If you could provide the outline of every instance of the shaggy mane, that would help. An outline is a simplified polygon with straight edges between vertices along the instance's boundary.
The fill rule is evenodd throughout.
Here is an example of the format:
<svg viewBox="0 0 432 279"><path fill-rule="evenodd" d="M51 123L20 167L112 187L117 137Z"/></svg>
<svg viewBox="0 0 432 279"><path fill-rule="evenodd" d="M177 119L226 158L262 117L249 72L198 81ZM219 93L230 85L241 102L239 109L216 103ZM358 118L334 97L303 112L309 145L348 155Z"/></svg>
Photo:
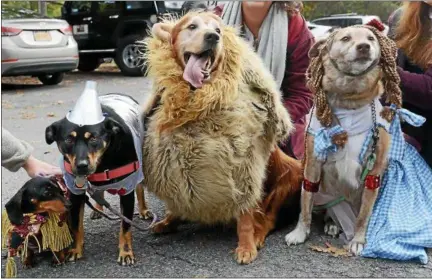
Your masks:
<svg viewBox="0 0 432 279"><path fill-rule="evenodd" d="M235 101L238 96L240 82L242 82L242 59L241 55L242 51L242 45L238 43L237 30L223 25L222 32L224 58L213 73L213 75L211 83L205 83L203 87L199 89L191 90L190 84L183 79L183 70L176 60L172 44L162 40L153 35L146 38L144 42L146 50L144 56L144 58L148 66L148 73L149 77L153 78L153 94L160 95L161 105L158 109L159 116L157 120L159 129L164 130L177 128L189 122L199 120L208 116L211 111L222 109ZM177 19L168 19L163 22L175 25Z"/></svg>

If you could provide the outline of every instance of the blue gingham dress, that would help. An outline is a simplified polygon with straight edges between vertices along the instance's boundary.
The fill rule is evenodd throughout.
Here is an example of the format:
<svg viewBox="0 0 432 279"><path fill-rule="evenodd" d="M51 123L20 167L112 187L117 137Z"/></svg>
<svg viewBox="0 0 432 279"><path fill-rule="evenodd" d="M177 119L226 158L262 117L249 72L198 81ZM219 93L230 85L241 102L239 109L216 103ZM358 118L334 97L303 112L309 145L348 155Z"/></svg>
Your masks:
<svg viewBox="0 0 432 279"><path fill-rule="evenodd" d="M428 258L425 248L432 248L432 171L413 146L405 142L401 129L400 120L404 121L414 126L420 126L425 122L424 118L404 109L395 109L394 105L390 107L397 113L390 127L391 143L389 154L389 167L383 176L378 198L368 225L365 248L362 253L363 257L382 258L397 260L417 260L424 264L428 263Z"/></svg>

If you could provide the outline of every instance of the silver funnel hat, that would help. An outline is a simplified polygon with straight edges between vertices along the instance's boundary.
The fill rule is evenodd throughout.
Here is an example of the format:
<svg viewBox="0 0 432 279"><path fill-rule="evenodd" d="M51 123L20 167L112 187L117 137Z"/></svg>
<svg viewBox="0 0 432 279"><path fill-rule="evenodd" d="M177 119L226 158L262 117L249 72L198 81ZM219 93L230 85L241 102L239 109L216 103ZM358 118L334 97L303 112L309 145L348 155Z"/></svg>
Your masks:
<svg viewBox="0 0 432 279"><path fill-rule="evenodd" d="M98 124L104 121L105 117L103 115L101 106L96 88L98 84L94 81L87 81L86 86L83 92L80 97L77 101L73 110L68 113L66 117L70 122L76 124L80 126L89 125L93 125Z"/></svg>

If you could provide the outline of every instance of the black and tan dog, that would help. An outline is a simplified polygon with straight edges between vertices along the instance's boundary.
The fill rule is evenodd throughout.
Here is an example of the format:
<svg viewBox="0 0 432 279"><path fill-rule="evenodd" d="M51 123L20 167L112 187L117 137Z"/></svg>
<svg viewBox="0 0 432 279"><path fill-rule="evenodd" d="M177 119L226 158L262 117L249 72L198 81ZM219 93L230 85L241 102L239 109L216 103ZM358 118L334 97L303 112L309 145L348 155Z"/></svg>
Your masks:
<svg viewBox="0 0 432 279"><path fill-rule="evenodd" d="M23 186L5 205L7 216L3 216L6 220L2 220L2 230L4 239L2 241L9 250L9 256L13 257L19 252L25 255L22 260L24 267L28 268L33 266L34 260L34 254L37 249L33 249L33 247L38 247L37 243L49 243L49 241L41 239L44 237L51 237L51 239L58 237L64 242L67 242L67 238L62 238L58 236L46 235L49 234L59 234L62 229L56 230L55 225L49 225L53 231L46 232L42 227L47 223L56 220L48 220L51 216L53 219L55 215L59 216L65 214L71 204L65 197L63 190L57 184L54 178L35 177L29 180ZM64 254L62 248L57 251L52 251L56 253L53 259L53 263L58 264L64 262ZM29 238L29 245L23 245L25 239L29 233L33 233L34 237ZM69 243L57 243L64 247L68 247Z"/></svg>
<svg viewBox="0 0 432 279"><path fill-rule="evenodd" d="M83 221L85 197L85 190L79 189L75 181L76 177L85 177L89 182L94 191L107 191L113 194L119 194L122 214L129 219L133 220L135 199L134 194L135 186L139 204L139 211L142 217L147 218L149 213L146 207L143 186L137 179L133 185L121 185L125 180L130 184L130 177L140 171L139 163L140 157L137 153L137 145L141 146L141 142L136 143L137 131L132 128L140 125L138 115L139 108L138 103L129 96L117 94L110 94L99 97L101 108L105 117L102 122L94 125L76 125L66 117L46 128L46 143L51 144L55 141L63 157L64 162L63 168L67 185L71 192L70 199L72 206L70 213L70 225L74 238L74 247L69 251L68 256L69 261L75 261L83 257L84 234ZM118 262L122 265L133 265L135 261L132 245L132 237L129 223L122 222L119 237L119 253ZM114 189L111 185L117 185ZM98 218L94 214L92 218Z"/></svg>

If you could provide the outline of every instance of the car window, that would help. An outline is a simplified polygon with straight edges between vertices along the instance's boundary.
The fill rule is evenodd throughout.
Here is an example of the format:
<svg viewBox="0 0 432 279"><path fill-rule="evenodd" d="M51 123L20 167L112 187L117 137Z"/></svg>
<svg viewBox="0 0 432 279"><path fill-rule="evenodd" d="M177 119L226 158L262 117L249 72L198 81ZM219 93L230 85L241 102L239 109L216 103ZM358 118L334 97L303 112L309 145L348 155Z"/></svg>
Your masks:
<svg viewBox="0 0 432 279"><path fill-rule="evenodd" d="M121 2L121 1L100 1L99 0L97 9L96 11L103 14L122 11L121 10L122 3Z"/></svg>
<svg viewBox="0 0 432 279"><path fill-rule="evenodd" d="M347 23L345 18L335 18L337 19L332 19L329 21L329 25L332 26L336 26L343 27L341 28L347 27Z"/></svg>
<svg viewBox="0 0 432 279"><path fill-rule="evenodd" d="M329 20L327 19L324 19L320 20L315 20L311 21L315 24L322 25L329 25Z"/></svg>
<svg viewBox="0 0 432 279"><path fill-rule="evenodd" d="M152 1L126 1L126 10L132 10L149 9L154 9L154 2Z"/></svg>
<svg viewBox="0 0 432 279"><path fill-rule="evenodd" d="M358 24L362 24L362 22L361 18L350 18L346 20L346 22L347 26L358 25Z"/></svg>
<svg viewBox="0 0 432 279"><path fill-rule="evenodd" d="M71 1L71 13L72 15L76 14L89 13L91 12L91 5L92 5L91 1Z"/></svg>

